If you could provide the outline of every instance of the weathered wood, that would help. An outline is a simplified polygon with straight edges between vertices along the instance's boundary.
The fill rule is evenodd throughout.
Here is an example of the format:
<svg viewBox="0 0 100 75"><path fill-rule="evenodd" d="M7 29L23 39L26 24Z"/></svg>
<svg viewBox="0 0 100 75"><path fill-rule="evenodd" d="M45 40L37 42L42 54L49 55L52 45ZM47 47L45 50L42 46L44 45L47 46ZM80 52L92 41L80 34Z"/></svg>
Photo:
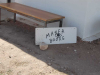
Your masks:
<svg viewBox="0 0 100 75"><path fill-rule="evenodd" d="M1 3L0 6L1 7L8 10L9 11L19 14L21 14L27 16L33 17L37 19L39 19L45 21L52 21L62 19L66 17L55 14L45 11L31 7L17 3Z"/></svg>

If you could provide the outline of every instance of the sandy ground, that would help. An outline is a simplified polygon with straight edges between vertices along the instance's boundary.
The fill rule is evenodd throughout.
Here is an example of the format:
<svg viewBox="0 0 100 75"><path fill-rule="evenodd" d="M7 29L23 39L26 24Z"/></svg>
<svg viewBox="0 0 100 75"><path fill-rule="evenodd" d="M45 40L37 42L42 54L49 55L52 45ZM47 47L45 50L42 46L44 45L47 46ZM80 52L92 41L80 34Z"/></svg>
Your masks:
<svg viewBox="0 0 100 75"><path fill-rule="evenodd" d="M77 44L73 44L55 45L50 45L47 51L41 51L38 46L35 45L34 42L34 28L31 28L33 31L26 27L27 28L25 28L24 24L18 23L17 24L17 25L13 23L2 23L2 25L0 27L0 75L100 75L100 45L99 40L91 43L81 41L80 39ZM18 26L20 25L24 26L24 28Z"/></svg>

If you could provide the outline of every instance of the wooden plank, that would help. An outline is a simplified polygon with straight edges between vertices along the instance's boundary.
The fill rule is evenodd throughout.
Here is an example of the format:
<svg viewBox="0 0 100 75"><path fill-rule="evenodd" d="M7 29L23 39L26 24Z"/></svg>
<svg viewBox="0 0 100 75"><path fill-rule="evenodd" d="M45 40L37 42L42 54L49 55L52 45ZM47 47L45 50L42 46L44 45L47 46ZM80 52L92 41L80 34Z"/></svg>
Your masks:
<svg viewBox="0 0 100 75"><path fill-rule="evenodd" d="M35 43L36 45L40 45L40 43L45 42L43 43L50 44L65 44L72 43L76 43L77 39L77 28L75 27L64 27L60 28L56 27L57 28L36 28L35 31Z"/></svg>
<svg viewBox="0 0 100 75"><path fill-rule="evenodd" d="M62 19L66 17L55 14L45 11L31 7L17 3L1 3L0 6L1 7L8 10L18 14L22 14L23 15L32 17L45 21L52 21Z"/></svg>

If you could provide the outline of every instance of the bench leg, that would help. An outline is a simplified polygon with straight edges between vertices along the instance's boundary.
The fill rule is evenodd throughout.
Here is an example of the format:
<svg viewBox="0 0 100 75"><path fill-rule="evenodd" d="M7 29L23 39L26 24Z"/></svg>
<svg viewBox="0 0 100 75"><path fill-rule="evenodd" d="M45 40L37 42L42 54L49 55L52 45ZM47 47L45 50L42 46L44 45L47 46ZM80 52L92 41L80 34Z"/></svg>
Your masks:
<svg viewBox="0 0 100 75"><path fill-rule="evenodd" d="M45 27L47 27L47 22L45 22Z"/></svg>
<svg viewBox="0 0 100 75"><path fill-rule="evenodd" d="M1 24L1 7L0 9L0 26Z"/></svg>
<svg viewBox="0 0 100 75"><path fill-rule="evenodd" d="M62 27L63 20L60 20L60 22L59 27Z"/></svg>
<svg viewBox="0 0 100 75"><path fill-rule="evenodd" d="M16 22L16 13L14 13L14 22Z"/></svg>

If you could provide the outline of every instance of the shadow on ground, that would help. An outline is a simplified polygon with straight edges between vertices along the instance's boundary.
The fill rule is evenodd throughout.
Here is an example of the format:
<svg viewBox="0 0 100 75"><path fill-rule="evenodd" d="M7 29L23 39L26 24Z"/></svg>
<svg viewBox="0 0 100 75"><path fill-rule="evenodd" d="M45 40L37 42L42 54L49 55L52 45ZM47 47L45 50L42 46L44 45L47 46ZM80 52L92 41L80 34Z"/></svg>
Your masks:
<svg viewBox="0 0 100 75"><path fill-rule="evenodd" d="M0 27L0 38L9 42L10 43L11 43L19 48L25 52L31 55L44 62L55 69L56 69L61 72L64 72L65 74L74 75L100 75L100 46L99 44L83 42L79 42L76 44L72 44L56 45L50 45L48 50L44 51L41 51L38 46L37 47L34 43L34 32L31 31L31 32L25 29L18 27L13 24L7 23L3 23Z"/></svg>

